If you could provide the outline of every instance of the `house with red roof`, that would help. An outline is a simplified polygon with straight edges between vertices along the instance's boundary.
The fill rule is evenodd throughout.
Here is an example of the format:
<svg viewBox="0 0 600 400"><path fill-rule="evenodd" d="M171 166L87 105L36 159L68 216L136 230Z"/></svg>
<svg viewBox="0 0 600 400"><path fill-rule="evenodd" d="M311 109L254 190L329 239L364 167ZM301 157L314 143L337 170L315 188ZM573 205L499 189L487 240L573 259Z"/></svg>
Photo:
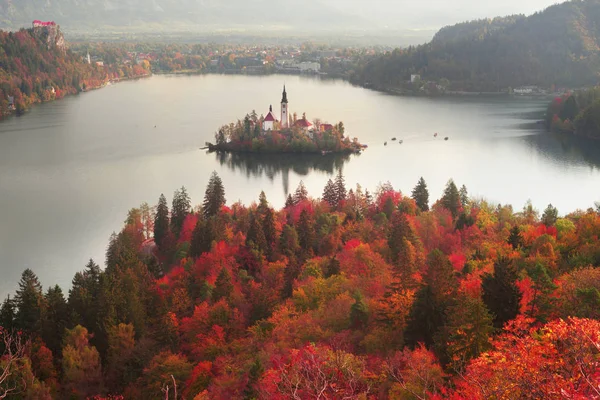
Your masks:
<svg viewBox="0 0 600 400"><path fill-rule="evenodd" d="M325 123L320 125L320 132L325 132L334 130L333 129L333 125Z"/></svg>
<svg viewBox="0 0 600 400"><path fill-rule="evenodd" d="M262 128L265 131L274 130L275 128L275 124L278 122L274 115L272 109L272 105L271 107L270 105L268 114L266 116L263 121Z"/></svg>

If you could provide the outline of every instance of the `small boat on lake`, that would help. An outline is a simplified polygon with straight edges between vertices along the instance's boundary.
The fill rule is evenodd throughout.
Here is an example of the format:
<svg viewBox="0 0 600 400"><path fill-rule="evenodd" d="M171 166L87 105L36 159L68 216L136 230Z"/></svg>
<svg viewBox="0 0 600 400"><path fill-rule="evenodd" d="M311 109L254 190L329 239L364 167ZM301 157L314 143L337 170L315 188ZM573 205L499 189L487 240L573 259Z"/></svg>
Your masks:
<svg viewBox="0 0 600 400"><path fill-rule="evenodd" d="M438 133L436 133L435 132L434 137L437 137L438 135Z"/></svg>
<svg viewBox="0 0 600 400"><path fill-rule="evenodd" d="M384 142L384 146L387 146L387 142L388 141Z"/></svg>
<svg viewBox="0 0 600 400"><path fill-rule="evenodd" d="M400 139L399 144L402 144L403 142L403 140L401 140Z"/></svg>
<svg viewBox="0 0 600 400"><path fill-rule="evenodd" d="M390 140L395 141L398 139L395 137Z"/></svg>
<svg viewBox="0 0 600 400"><path fill-rule="evenodd" d="M445 137L444 140L447 141L449 140L449 137Z"/></svg>

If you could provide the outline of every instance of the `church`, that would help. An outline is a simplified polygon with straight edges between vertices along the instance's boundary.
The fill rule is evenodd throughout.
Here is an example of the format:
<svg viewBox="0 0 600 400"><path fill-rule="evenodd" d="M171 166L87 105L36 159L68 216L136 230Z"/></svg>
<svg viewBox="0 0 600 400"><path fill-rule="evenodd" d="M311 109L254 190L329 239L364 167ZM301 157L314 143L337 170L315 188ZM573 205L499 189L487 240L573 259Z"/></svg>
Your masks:
<svg viewBox="0 0 600 400"><path fill-rule="evenodd" d="M269 107L269 111L263 121L262 127L263 131L272 131L290 128L290 115L286 89L284 84L281 103L280 119L278 120L273 112L272 106ZM313 126L305 117L294 122L294 126L300 128L306 132Z"/></svg>

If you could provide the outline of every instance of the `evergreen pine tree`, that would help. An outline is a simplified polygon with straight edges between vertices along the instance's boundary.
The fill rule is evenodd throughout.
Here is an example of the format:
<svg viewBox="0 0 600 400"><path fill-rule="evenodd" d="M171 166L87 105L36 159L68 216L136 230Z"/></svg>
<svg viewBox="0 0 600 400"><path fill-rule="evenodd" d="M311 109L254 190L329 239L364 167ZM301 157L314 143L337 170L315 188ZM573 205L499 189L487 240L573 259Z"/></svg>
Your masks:
<svg viewBox="0 0 600 400"><path fill-rule="evenodd" d="M508 242L512 247L512 248L516 250L523 246L524 241L523 240L522 234L521 234L519 226L516 225L511 228L510 235L508 241Z"/></svg>
<svg viewBox="0 0 600 400"><path fill-rule="evenodd" d="M263 230L266 243L266 253L267 257L271 262L273 257L275 247L277 243L277 233L275 225L274 212L271 208L267 208L265 212L264 217L262 223Z"/></svg>
<svg viewBox="0 0 600 400"><path fill-rule="evenodd" d="M264 234L263 229L258 217L254 214L251 214L250 219L250 226L246 238L246 246L253 248L258 251L265 253L267 248L267 242Z"/></svg>
<svg viewBox="0 0 600 400"><path fill-rule="evenodd" d="M269 207L269 204L267 200L266 194L262 190L259 196L259 203L257 209L258 213L262 216L266 211Z"/></svg>
<svg viewBox="0 0 600 400"><path fill-rule="evenodd" d="M330 259L330 260L327 266L324 276L326 278L328 278L335 275L339 275L341 271L341 266L339 261L335 256Z"/></svg>
<svg viewBox="0 0 600 400"><path fill-rule="evenodd" d="M216 302L223 298L228 299L232 292L234 287L232 282L232 278L230 273L227 268L223 267L220 272L217 278L215 283L215 287L213 291L213 301Z"/></svg>
<svg viewBox="0 0 600 400"><path fill-rule="evenodd" d="M421 211L425 212L429 210L429 194L426 183L423 177L421 177L412 192L412 197L415 201L417 206Z"/></svg>
<svg viewBox="0 0 600 400"><path fill-rule="evenodd" d="M197 222L193 232L189 252L191 257L196 258L200 257L202 254L211 250L213 241L216 240L214 225L214 220L212 219L207 221L201 218Z"/></svg>
<svg viewBox="0 0 600 400"><path fill-rule="evenodd" d="M493 274L484 274L482 281L482 288L483 292L482 297L483 301L494 317L493 323L495 328L501 329L505 323L513 319L518 315L522 296L520 291L516 285L517 273L509 259L501 258L495 263Z"/></svg>
<svg viewBox="0 0 600 400"><path fill-rule="evenodd" d="M303 181L300 181L300 182L294 194L293 199L293 204L296 205L303 201L308 199L308 193Z"/></svg>
<svg viewBox="0 0 600 400"><path fill-rule="evenodd" d="M286 199L285 206L284 206L286 209L293 206L294 205L294 201L291 194L288 194L287 198Z"/></svg>
<svg viewBox="0 0 600 400"><path fill-rule="evenodd" d="M184 223L185 219L189 213L191 208L191 200L189 196L186 191L185 187L183 187L179 190L176 190L173 197L172 207L171 214L171 230L176 237L178 237L180 233Z"/></svg>
<svg viewBox="0 0 600 400"><path fill-rule="evenodd" d="M337 207L338 201L337 203L337 198L336 187L334 183L331 179L329 179L324 189L323 196L323 200L327 202L330 206L334 208Z"/></svg>
<svg viewBox="0 0 600 400"><path fill-rule="evenodd" d="M74 323L84 326L92 332L97 332L99 327L98 312L98 300L100 293L100 280L103 273L100 268L94 261L90 259L83 272L76 273L72 281L72 286L69 292L68 301L68 305L71 310L71 317Z"/></svg>
<svg viewBox="0 0 600 400"><path fill-rule="evenodd" d="M355 302L351 307L350 315L351 327L354 329L361 329L366 327L368 323L369 317L369 313L368 306L365 301L364 298L360 292L357 292L354 297Z"/></svg>
<svg viewBox="0 0 600 400"><path fill-rule="evenodd" d="M458 285L452 265L446 256L440 250L434 250L427 258L427 267L424 274L421 288L417 292L410 314L405 336L407 343L413 346L421 342L428 346L434 345L434 339L441 328L445 326L448 308L454 304Z"/></svg>
<svg viewBox="0 0 600 400"><path fill-rule="evenodd" d="M48 289L45 298L47 306L43 314L42 323L42 338L48 348L55 354L59 354L61 349L62 342L62 338L64 331L69 325L69 308L60 287L57 285Z"/></svg>
<svg viewBox="0 0 600 400"><path fill-rule="evenodd" d="M448 182L441 200L442 205L448 210L449 210L454 218L458 216L461 205L461 201L459 192L453 180L451 178Z"/></svg>
<svg viewBox="0 0 600 400"><path fill-rule="evenodd" d="M15 303L17 307L17 312L15 322L16 328L35 334L41 333L41 318L45 308L45 303L41 285L36 275L30 269L26 269L22 274L19 284L19 288L16 293L15 299Z"/></svg>
<svg viewBox="0 0 600 400"><path fill-rule="evenodd" d="M299 244L302 250L308 255L312 254L315 243L316 236L313 222L307 210L305 208L301 213L298 222L298 229L297 227Z"/></svg>
<svg viewBox="0 0 600 400"><path fill-rule="evenodd" d="M286 256L290 258L294 257L297 252L300 248L299 240L297 231L292 225L286 224L284 228L281 236L280 243L281 252Z"/></svg>
<svg viewBox="0 0 600 400"><path fill-rule="evenodd" d="M224 188L221 179L216 172L213 172L210 179L205 192L205 196L203 204L203 211L205 219L209 219L209 218L217 215L226 202Z"/></svg>
<svg viewBox="0 0 600 400"><path fill-rule="evenodd" d="M553 207L550 203L545 210L542 216L541 220L543 224L549 227L554 226L558 218L558 212L557 208Z"/></svg>
<svg viewBox="0 0 600 400"><path fill-rule="evenodd" d="M163 193L161 194L159 200L155 217L154 224L154 240L156 245L160 248L163 246L164 239L167 237L169 230L169 211L166 198Z"/></svg>
<svg viewBox="0 0 600 400"><path fill-rule="evenodd" d="M392 260L397 268L397 273L404 279L410 278L417 269L417 251L421 249L421 244L416 235L405 214L395 213L392 218L391 225L388 236L388 245L390 249Z"/></svg>
<svg viewBox="0 0 600 400"><path fill-rule="evenodd" d="M371 206L373 203L373 198L368 189L366 189L365 192L365 201L367 208Z"/></svg>
<svg viewBox="0 0 600 400"><path fill-rule="evenodd" d="M467 189L465 185L462 185L459 191L459 195L461 204L463 208L467 207L467 206L469 203L469 197Z"/></svg>
<svg viewBox="0 0 600 400"><path fill-rule="evenodd" d="M557 288L544 265L538 262L534 267L530 268L527 272L533 283L532 287L533 293L533 297L530 303L530 307L527 313L531 318L535 318L542 323L546 323L555 307L557 299L552 295Z"/></svg>
<svg viewBox="0 0 600 400"><path fill-rule="evenodd" d="M343 202L345 202L347 197L347 190L346 190L344 177L342 173L342 170L340 169L336 177L335 184L336 202L338 206Z"/></svg>
<svg viewBox="0 0 600 400"><path fill-rule="evenodd" d="M16 315L14 300L10 298L9 294L5 300L4 300L0 309L0 327L10 332L14 327Z"/></svg>
<svg viewBox="0 0 600 400"><path fill-rule="evenodd" d="M492 317L482 300L465 295L460 295L456 304L450 307L448 311L448 321L446 326L441 332L436 339L437 342L436 347L441 350L445 350L447 356L447 360L455 371L462 371L469 360L476 358L490 347L489 339L494 330Z"/></svg>

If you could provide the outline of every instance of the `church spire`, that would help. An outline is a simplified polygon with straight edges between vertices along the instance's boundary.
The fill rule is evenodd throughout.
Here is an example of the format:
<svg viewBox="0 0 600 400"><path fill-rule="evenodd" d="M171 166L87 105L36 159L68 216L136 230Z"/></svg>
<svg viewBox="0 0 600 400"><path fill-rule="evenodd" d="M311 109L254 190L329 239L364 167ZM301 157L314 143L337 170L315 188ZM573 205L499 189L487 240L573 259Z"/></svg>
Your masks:
<svg viewBox="0 0 600 400"><path fill-rule="evenodd" d="M287 94L285 86L285 84L284 83L283 92L282 99L281 103L283 104L283 103L287 104L288 102L287 98Z"/></svg>

